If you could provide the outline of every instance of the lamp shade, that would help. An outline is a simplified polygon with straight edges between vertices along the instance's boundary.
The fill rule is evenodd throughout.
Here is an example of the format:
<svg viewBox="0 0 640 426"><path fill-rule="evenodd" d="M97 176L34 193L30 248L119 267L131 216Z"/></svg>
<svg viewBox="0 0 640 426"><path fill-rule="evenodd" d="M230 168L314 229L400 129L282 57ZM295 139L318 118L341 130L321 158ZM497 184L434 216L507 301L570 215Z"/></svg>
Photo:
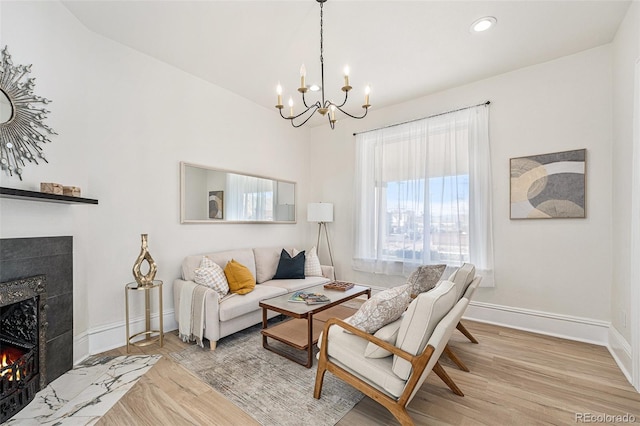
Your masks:
<svg viewBox="0 0 640 426"><path fill-rule="evenodd" d="M310 222L333 222L333 203L309 203L307 210L307 220Z"/></svg>

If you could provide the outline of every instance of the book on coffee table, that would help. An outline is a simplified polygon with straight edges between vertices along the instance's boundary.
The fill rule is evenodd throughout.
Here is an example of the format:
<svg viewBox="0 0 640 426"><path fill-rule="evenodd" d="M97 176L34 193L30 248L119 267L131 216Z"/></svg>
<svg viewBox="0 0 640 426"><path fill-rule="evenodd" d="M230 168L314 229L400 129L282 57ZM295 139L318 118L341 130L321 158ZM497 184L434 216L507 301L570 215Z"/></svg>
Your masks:
<svg viewBox="0 0 640 426"><path fill-rule="evenodd" d="M330 299L323 294L319 293L303 291L297 291L292 294L288 300L290 302L303 303L312 304L316 304L330 302Z"/></svg>

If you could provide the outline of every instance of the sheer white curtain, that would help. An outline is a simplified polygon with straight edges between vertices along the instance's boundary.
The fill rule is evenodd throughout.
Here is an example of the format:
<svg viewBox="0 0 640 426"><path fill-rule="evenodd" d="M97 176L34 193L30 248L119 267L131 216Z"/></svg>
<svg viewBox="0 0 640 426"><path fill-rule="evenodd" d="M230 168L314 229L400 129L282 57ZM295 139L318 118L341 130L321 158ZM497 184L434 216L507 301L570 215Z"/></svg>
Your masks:
<svg viewBox="0 0 640 426"><path fill-rule="evenodd" d="M360 134L356 138L356 179L354 269L377 273L407 275L421 264L447 263L453 266L472 261L479 270L490 271L493 267L491 217L491 174L488 129L488 106L484 105Z"/></svg>
<svg viewBox="0 0 640 426"><path fill-rule="evenodd" d="M256 221L273 220L274 186L274 181L266 179L228 173L227 178L225 200L225 209L228 220Z"/></svg>

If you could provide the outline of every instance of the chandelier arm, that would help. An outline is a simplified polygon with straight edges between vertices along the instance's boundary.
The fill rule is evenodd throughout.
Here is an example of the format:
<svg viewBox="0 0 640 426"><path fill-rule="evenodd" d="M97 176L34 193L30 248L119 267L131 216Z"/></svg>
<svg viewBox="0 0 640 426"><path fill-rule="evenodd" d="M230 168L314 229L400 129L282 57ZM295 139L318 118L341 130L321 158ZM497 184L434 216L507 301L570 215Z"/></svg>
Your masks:
<svg viewBox="0 0 640 426"><path fill-rule="evenodd" d="M293 120L298 118L304 115L313 108L316 107L311 115L320 107L319 102L316 102L316 103L309 106L302 112L301 113L294 116L284 116L282 112L282 109L279 109L281 117L288 120Z"/></svg>
<svg viewBox="0 0 640 426"><path fill-rule="evenodd" d="M336 106L337 109L344 114L352 118L356 119L360 119L365 118L368 112L368 108L364 108L365 110L364 114L360 116L356 116L351 114L347 112L339 106Z"/></svg>
<svg viewBox="0 0 640 426"><path fill-rule="evenodd" d="M316 103L309 108L310 109L314 107L316 108L313 111L304 121L297 125L294 122L294 118L296 118L303 114L301 114L295 117L290 119L291 123L294 128L297 128L303 126L307 122L313 117L315 113L318 108L318 106Z"/></svg>
<svg viewBox="0 0 640 426"><path fill-rule="evenodd" d="M346 103L348 99L348 91L345 91L345 96L343 101L340 105L336 105L337 108L343 107Z"/></svg>
<svg viewBox="0 0 640 426"><path fill-rule="evenodd" d="M310 108L314 105L316 104L312 104L311 106L307 105L305 96L305 92L302 92L302 97L303 103L305 107L306 109L307 107L307 110Z"/></svg>

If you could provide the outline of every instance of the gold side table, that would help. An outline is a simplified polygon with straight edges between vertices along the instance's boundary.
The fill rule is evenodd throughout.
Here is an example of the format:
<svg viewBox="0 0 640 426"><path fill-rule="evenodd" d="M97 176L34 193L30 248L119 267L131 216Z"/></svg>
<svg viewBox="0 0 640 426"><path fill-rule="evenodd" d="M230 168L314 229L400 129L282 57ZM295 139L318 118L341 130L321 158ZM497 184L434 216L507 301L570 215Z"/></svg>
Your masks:
<svg viewBox="0 0 640 426"><path fill-rule="evenodd" d="M158 341L161 348L163 345L163 293L162 287L164 283L160 280L154 280L152 284L147 286L142 286L135 282L130 282L125 285L126 319L126 329L127 353L129 353L130 345L142 347ZM129 292L144 291L145 303L145 330L130 336L130 330L129 303ZM158 300L159 330L152 330L150 321L151 313L150 293L151 289L158 289ZM131 342L134 338L144 335L145 338L136 342Z"/></svg>

